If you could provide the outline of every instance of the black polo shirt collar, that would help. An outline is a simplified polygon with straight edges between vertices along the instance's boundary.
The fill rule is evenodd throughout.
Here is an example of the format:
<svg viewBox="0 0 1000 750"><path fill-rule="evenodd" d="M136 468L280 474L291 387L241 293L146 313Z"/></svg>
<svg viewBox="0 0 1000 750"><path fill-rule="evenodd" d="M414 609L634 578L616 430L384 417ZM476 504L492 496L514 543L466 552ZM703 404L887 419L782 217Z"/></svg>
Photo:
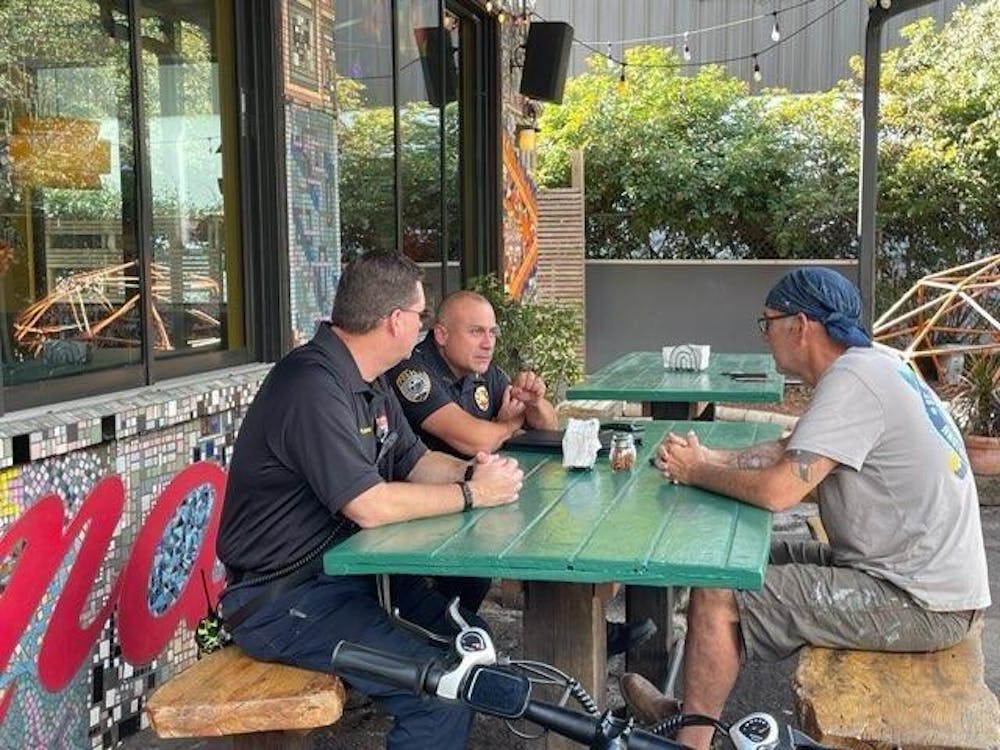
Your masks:
<svg viewBox="0 0 1000 750"><path fill-rule="evenodd" d="M382 391L364 380L350 351L344 343L333 330L332 326L327 320L320 323L311 342L318 348L323 355L329 359L339 374L345 376L352 391L356 393L378 392Z"/></svg>

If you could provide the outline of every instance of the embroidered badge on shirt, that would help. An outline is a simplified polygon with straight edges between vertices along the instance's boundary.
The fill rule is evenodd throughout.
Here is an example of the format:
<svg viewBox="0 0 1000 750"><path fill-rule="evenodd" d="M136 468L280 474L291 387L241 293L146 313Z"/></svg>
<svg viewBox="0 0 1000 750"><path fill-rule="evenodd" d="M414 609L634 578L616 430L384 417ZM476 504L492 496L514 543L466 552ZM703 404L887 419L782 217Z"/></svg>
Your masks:
<svg viewBox="0 0 1000 750"><path fill-rule="evenodd" d="M486 386L481 384L474 389L474 399L477 406L481 411L485 412L489 409L490 403L490 399L488 390Z"/></svg>
<svg viewBox="0 0 1000 750"><path fill-rule="evenodd" d="M429 396L431 389L431 381L428 373L421 370L405 369L396 377L396 385L402 397L411 402L416 403L425 401Z"/></svg>

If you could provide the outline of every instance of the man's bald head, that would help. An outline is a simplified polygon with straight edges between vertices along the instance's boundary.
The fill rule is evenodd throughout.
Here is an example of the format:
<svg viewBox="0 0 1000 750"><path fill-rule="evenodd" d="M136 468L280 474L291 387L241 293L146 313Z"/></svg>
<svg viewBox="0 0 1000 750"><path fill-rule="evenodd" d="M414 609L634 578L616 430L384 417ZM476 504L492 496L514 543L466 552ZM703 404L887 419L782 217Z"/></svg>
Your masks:
<svg viewBox="0 0 1000 750"><path fill-rule="evenodd" d="M468 290L458 290L447 295L439 304L436 315L436 320L446 322L450 313L453 317L459 315L470 307L485 305L492 309L491 303L482 295L476 292Z"/></svg>

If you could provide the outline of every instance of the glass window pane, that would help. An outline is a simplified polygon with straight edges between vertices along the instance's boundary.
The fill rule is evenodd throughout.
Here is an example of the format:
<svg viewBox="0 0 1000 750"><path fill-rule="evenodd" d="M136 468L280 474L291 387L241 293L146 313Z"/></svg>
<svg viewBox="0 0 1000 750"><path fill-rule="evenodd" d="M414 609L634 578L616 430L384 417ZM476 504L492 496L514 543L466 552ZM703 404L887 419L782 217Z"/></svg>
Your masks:
<svg viewBox="0 0 1000 750"><path fill-rule="evenodd" d="M457 80L451 31L439 26L439 4L437 0L400 0L398 4L399 22L400 159L400 177L402 184L402 250L425 268L425 286L429 304L437 304L442 294L441 210L442 192L440 165L441 151L441 105L455 101Z"/></svg>
<svg viewBox="0 0 1000 750"><path fill-rule="evenodd" d="M152 216L151 239L151 277L152 317L150 335L156 356L162 356L241 347L243 326L240 311L240 245L238 212L236 112L230 8L227 2L167 0L148 5L140 4L141 58L144 130L147 134Z"/></svg>
<svg viewBox="0 0 1000 750"><path fill-rule="evenodd" d="M135 218L135 197L127 18L110 4L74 0L46 4L43 12L29 2L0 3L0 341L5 386L138 362L141 356Z"/></svg>
<svg viewBox="0 0 1000 750"><path fill-rule="evenodd" d="M395 202L391 9L389 0L337 0L335 4L334 44L336 51L338 112L340 237L342 256L346 262L367 250L395 248L396 214Z"/></svg>

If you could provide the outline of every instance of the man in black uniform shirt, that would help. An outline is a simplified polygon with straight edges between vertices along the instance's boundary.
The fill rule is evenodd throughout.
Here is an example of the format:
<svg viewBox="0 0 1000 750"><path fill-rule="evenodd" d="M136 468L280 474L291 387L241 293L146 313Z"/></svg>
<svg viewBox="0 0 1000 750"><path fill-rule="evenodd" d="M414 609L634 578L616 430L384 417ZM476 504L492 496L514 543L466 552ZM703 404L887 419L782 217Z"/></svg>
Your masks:
<svg viewBox="0 0 1000 750"><path fill-rule="evenodd" d="M340 280L330 323L321 325L312 341L292 351L273 367L247 412L233 452L217 545L218 556L226 566L228 585L222 599L222 609L236 643L253 657L329 672L334 646L343 639L410 657L428 658L441 652L393 623L380 603L373 576L325 576L320 569L321 550L361 528L513 502L521 486L522 473L513 460L480 453L474 458L471 479L463 481L470 463L428 449L412 432L382 373L410 354L426 317L420 269L403 255L371 252L351 263ZM396 721L387 739L388 748L465 748L472 713L463 706L423 700L408 692L364 680L348 679L352 685L377 699ZM422 577L391 576L391 602L404 618L436 632L449 632L443 616L448 600Z"/></svg>
<svg viewBox="0 0 1000 750"><path fill-rule="evenodd" d="M392 368L388 376L397 393L409 422L429 447L469 458L480 451L492 453L521 428L556 429L557 419L554 408L545 398L546 387L540 376L528 371L517 373L512 383L492 360L499 332L492 304L478 293L462 290L447 296L440 305L432 331L414 350L411 358Z"/></svg>
<svg viewBox="0 0 1000 750"><path fill-rule="evenodd" d="M517 373L512 382L492 360L499 332L493 306L484 296L463 289L448 295L440 304L432 330L411 356L390 370L388 378L397 393L404 412L412 427L429 447L467 458L481 452L492 453L520 429L557 429L558 422L553 405L545 399L546 385L536 373L527 370ZM635 623L608 623L608 653L617 655L655 634L656 626L650 619ZM450 595L458 595L465 606L475 611L488 591L491 582L486 579L451 577L438 579L438 589Z"/></svg>

